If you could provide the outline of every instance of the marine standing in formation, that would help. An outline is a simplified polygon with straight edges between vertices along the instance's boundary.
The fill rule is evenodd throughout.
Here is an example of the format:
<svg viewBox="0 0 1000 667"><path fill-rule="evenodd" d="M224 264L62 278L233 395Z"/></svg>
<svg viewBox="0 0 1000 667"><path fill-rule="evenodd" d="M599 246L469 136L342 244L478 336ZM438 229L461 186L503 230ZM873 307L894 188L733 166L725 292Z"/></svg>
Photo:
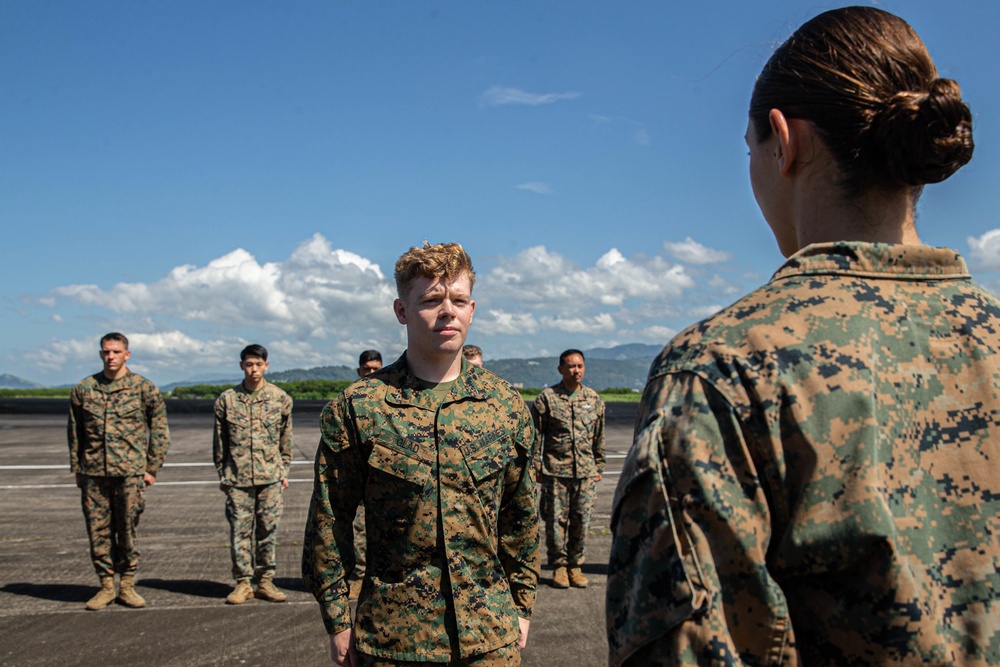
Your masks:
<svg viewBox="0 0 1000 667"><path fill-rule="evenodd" d="M266 381L264 376L268 368L268 352L262 345L252 344L241 350L240 365L245 377L241 383L224 391L215 402L215 425L213 443L213 458L220 480L219 487L226 495L226 516L230 526L230 548L235 589L226 597L227 604L241 604L252 598L276 602L285 602L286 596L273 582L276 566L276 544L278 527L283 507L283 492L287 487L292 454L292 399L280 388ZM255 592L250 585L255 575L259 582Z"/></svg>
<svg viewBox="0 0 1000 667"><path fill-rule="evenodd" d="M543 391L533 402L532 411L536 427L536 450L540 465L542 489L541 512L545 525L545 538L548 563L553 567L553 586L557 588L585 587L589 584L581 568L585 560L585 546L597 483L601 480L605 465L605 441L604 437L605 405L596 391L582 384L585 373L585 358L581 350L569 349L560 354L558 369L563 378L560 383Z"/></svg>
<svg viewBox="0 0 1000 667"><path fill-rule="evenodd" d="M464 345L462 351L464 357L473 365L482 368L483 366L483 354L480 347L473 345Z"/></svg>
<svg viewBox="0 0 1000 667"><path fill-rule="evenodd" d="M122 605L135 608L144 607L146 603L133 586L140 557L136 529L145 504L145 487L153 485L169 448L169 432L165 405L159 390L148 380L130 371L126 365L130 355L127 338L122 333L109 333L100 339L100 354L104 370L81 381L71 390L68 429L68 439L71 470L81 491L82 505L89 537L91 557L100 582L100 589L86 604L87 610L101 610L116 599L115 574L120 575L120 589L116 597Z"/></svg>
<svg viewBox="0 0 1000 667"><path fill-rule="evenodd" d="M409 250L395 264L397 295L393 308L398 321L406 327L407 350L394 364L353 384L323 410L313 493L304 540L303 579L318 601L331 646L331 656L338 665L398 665L414 661L474 665L518 665L527 638L538 575L537 495L531 461L533 430L530 412L515 388L493 373L470 365L461 354L476 307L471 295L475 276L471 261L459 244L426 245ZM348 580L354 567L352 520L362 499L367 509L368 565L353 623L348 602Z"/></svg>
<svg viewBox="0 0 1000 667"><path fill-rule="evenodd" d="M364 503L361 503L358 508L353 525L355 549L355 566L349 581L350 599L358 599L366 570L367 552ZM382 355L378 350L370 349L362 352L359 356L358 367L356 371L359 378L365 377L382 369L383 365Z"/></svg>
<svg viewBox="0 0 1000 667"><path fill-rule="evenodd" d="M612 665L997 665L1000 653L1000 301L973 283L956 251L922 245L915 227L915 207L923 185L946 179L972 156L971 114L955 81L940 78L924 45L906 21L873 7L850 7L823 13L798 29L771 57L755 84L749 114L750 178L758 204L787 260L766 285L676 337L654 361L639 411L634 443L621 475L614 503L606 617Z"/></svg>

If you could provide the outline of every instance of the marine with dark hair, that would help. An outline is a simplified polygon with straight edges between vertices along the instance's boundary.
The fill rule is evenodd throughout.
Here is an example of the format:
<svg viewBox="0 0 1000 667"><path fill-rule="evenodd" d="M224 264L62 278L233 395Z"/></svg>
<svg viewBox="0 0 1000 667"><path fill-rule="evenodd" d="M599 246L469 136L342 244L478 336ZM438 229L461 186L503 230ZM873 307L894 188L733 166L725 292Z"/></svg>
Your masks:
<svg viewBox="0 0 1000 667"><path fill-rule="evenodd" d="M968 161L972 153L971 116L954 81L940 79L923 43L904 20L874 7L849 7L823 13L802 26L771 56L753 90L747 138L754 195L787 260L766 285L677 336L653 362L637 418L635 439L615 492L606 609L611 665L1000 665L1000 301L972 282L964 262L954 250L922 246L915 225L915 205L924 184L942 181Z"/></svg>
<svg viewBox="0 0 1000 667"><path fill-rule="evenodd" d="M241 604L252 598L281 603L288 597L273 582L276 566L276 545L278 528L283 508L283 492L287 487L292 454L292 400L284 390L266 381L264 376L268 368L268 352L262 345L253 344L244 348L240 355L240 367L245 376L241 383L224 391L215 402L215 426L213 442L213 459L220 480L219 487L226 495L226 516L230 526L230 548L233 576L237 584L226 599L226 604ZM254 576L259 580L256 592L251 586Z"/></svg>
<svg viewBox="0 0 1000 667"><path fill-rule="evenodd" d="M587 587L589 582L582 570L585 559L586 540L598 482L602 479L605 463L605 404L596 391L583 385L585 373L585 358L582 351L570 348L560 355L557 369L563 378L559 383L542 391L532 404L532 413L536 429L535 451L542 489L541 496L541 516L545 524L545 539L548 563L553 569L552 585L556 588Z"/></svg>
<svg viewBox="0 0 1000 667"><path fill-rule="evenodd" d="M530 460L533 437L531 415L516 389L493 373L469 364L461 355L476 306L471 294L475 275L469 257L459 244L425 245L400 256L395 268L398 297L392 306L398 321L406 327L407 350L395 363L352 384L322 411L313 492L304 539L302 568L303 580L319 602L334 661L340 665L398 665L431 662L479 666L520 665L520 652L527 640L538 575L538 520L535 482ZM367 570L352 622L347 583L355 566L352 521L362 499L366 508Z"/></svg>
<svg viewBox="0 0 1000 667"><path fill-rule="evenodd" d="M355 566L349 579L350 599L355 599L359 596L366 569L367 555L367 544L365 528L365 513L363 503L359 505L353 524L355 552ZM370 349L362 352L359 356L357 372L359 378L365 377L382 369L383 365L382 355L378 350Z"/></svg>
<svg viewBox="0 0 1000 667"><path fill-rule="evenodd" d="M100 589L86 604L87 610L101 610L116 600L126 607L144 607L146 602L134 588L140 554L136 529L145 505L145 487L153 485L169 448L169 432L165 405L159 390L147 379L130 371L126 364L131 355L128 340L123 334L115 332L101 337L99 348L104 370L83 380L71 390L68 429L70 464L81 493L83 512L86 520L92 561L100 581ZM116 593L114 576L120 576L120 591Z"/></svg>

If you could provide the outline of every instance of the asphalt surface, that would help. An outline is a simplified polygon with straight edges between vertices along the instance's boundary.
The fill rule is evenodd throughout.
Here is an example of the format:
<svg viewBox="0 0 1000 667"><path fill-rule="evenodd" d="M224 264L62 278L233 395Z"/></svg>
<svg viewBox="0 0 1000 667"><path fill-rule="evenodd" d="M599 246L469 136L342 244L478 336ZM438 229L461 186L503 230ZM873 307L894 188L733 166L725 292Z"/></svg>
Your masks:
<svg viewBox="0 0 1000 667"><path fill-rule="evenodd" d="M224 501L211 460L212 416L205 406L169 404L172 445L156 484L148 490L138 538L143 553L136 584L148 607L136 611L115 604L99 612L87 612L83 605L97 590L97 579L90 562L79 494L68 468L64 413L51 402L38 402L34 408L0 403L0 664L23 667L59 665L158 666L217 665L331 665L328 643L314 599L305 591L298 574L303 529L311 490L311 464L318 437L318 403L306 405L294 415L294 458L279 535L277 585L288 593L288 602L277 604L254 600L238 607L223 602L232 586ZM600 483L588 540L587 589L551 589L551 570L543 566L524 666L583 667L607 664L603 606L610 538L608 527L611 501L623 458L630 443L636 404L608 404L606 477Z"/></svg>

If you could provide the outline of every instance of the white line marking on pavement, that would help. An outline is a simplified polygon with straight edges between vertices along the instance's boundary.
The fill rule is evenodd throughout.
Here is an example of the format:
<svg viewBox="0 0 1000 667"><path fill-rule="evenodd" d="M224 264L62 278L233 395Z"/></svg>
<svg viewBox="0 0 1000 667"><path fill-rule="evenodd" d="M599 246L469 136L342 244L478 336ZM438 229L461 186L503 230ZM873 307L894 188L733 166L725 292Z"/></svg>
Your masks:
<svg viewBox="0 0 1000 667"><path fill-rule="evenodd" d="M42 465L0 465L0 471L5 470L43 470L64 469L68 466L65 464L46 464ZM214 462L201 462L169 463L163 463L163 468L184 467L214 467ZM314 461L308 460L293 460L290 465L312 465Z"/></svg>

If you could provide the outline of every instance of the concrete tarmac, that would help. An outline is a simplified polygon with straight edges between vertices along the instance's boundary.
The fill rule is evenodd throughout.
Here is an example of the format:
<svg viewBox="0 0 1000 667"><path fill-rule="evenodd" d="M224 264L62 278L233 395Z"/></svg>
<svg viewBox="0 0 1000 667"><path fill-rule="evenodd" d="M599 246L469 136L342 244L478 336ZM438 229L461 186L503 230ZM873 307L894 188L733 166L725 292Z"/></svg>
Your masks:
<svg viewBox="0 0 1000 667"><path fill-rule="evenodd" d="M332 665L318 607L298 577L302 538L312 483L312 461L318 439L318 410L315 403L294 414L294 458L279 535L277 585L288 593L288 602L277 604L254 600L238 607L223 602L233 585L224 504L211 458L212 416L208 410L177 413L168 405L172 445L156 484L147 490L146 507L138 529L142 554L136 589L147 599L147 607L136 611L115 604L99 612L87 612L83 605L97 590L97 579L91 564L79 493L68 467L65 414L31 414L32 410L0 408L0 664L21 667L61 665L140 667L207 665ZM629 448L636 405L609 403L606 432L608 465L605 477L600 483L588 540L587 589L551 589L551 570L543 564L538 596L523 664L529 667L588 667L606 664L607 648L604 624L604 597L610 540L608 527L611 502L623 458Z"/></svg>

